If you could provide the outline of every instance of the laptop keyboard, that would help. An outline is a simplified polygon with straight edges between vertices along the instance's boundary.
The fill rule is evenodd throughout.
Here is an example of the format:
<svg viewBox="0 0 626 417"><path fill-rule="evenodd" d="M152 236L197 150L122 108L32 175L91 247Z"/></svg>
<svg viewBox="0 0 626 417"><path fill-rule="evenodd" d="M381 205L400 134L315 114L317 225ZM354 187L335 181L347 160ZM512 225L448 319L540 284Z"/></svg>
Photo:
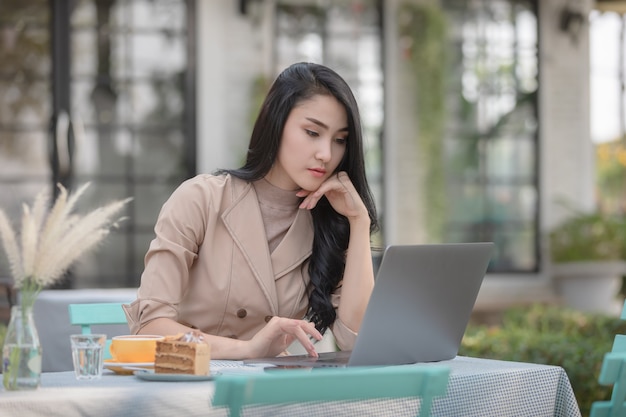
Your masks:
<svg viewBox="0 0 626 417"><path fill-rule="evenodd" d="M242 361L224 360L210 360L210 366L211 372L219 373L223 374L230 373L254 373L263 372L266 367L271 367L275 365L264 363L246 364Z"/></svg>

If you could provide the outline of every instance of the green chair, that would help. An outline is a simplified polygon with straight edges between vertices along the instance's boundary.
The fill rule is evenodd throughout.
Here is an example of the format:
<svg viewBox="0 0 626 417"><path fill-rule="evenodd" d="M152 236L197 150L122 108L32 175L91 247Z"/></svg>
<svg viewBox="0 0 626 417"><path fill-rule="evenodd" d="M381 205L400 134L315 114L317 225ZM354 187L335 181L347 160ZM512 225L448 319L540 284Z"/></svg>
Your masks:
<svg viewBox="0 0 626 417"><path fill-rule="evenodd" d="M434 397L446 395L450 369L444 366L407 366L337 368L319 368L311 370L280 370L250 374L226 374L215 377L215 391L212 401L213 407L224 406L228 407L230 417L239 417L243 407L247 405L270 405L309 402L352 401L372 399L416 397L421 398L420 408L418 416L423 417L429 416Z"/></svg>
<svg viewBox="0 0 626 417"><path fill-rule="evenodd" d="M68 304L70 325L80 325L82 334L91 334L91 325L100 325L127 324L127 320L124 312L122 308L122 303L88 303L84 304ZM112 340L108 339L105 348L105 354L104 359L110 359L111 356L109 348Z"/></svg>
<svg viewBox="0 0 626 417"><path fill-rule="evenodd" d="M605 353L599 378L599 383L603 385L613 385L611 401L597 401L593 403L591 408L590 417L626 417L626 335L617 334L615 337L611 352ZM626 300L621 315L621 320L626 320Z"/></svg>

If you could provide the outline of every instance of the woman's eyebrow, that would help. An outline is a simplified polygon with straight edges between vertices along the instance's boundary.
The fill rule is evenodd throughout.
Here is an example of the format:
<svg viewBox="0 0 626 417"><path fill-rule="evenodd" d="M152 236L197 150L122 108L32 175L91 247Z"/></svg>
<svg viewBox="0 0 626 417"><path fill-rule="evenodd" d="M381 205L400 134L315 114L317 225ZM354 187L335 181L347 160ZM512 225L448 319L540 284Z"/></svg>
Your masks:
<svg viewBox="0 0 626 417"><path fill-rule="evenodd" d="M305 117L305 119L327 130L330 128L324 123L314 118L309 117ZM340 131L347 131L349 130L347 126L337 130Z"/></svg>

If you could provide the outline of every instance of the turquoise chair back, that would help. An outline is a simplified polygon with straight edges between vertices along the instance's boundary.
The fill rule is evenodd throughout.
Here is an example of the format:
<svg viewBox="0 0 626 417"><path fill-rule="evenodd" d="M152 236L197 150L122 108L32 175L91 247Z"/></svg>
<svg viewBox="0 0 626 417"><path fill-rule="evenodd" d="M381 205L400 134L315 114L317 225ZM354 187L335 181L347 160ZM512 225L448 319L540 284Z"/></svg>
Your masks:
<svg viewBox="0 0 626 417"><path fill-rule="evenodd" d="M450 371L448 367L437 365L433 366L406 366L338 368L321 368L310 370L281 370L250 374L228 374L215 376L215 391L212 401L213 407L224 406L228 407L230 417L239 417L243 406L249 405L266 405L309 402L352 401L371 399L417 397L421 399L418 416L424 417L429 416L434 397L446 395Z"/></svg>
<svg viewBox="0 0 626 417"><path fill-rule="evenodd" d="M599 378L599 384L608 386L613 385L611 401L598 401L593 403L591 408L590 417L626 417L626 335L617 334L615 337L611 352L605 354ZM626 300L621 315L621 320L626 320Z"/></svg>
<svg viewBox="0 0 626 417"><path fill-rule="evenodd" d="M80 325L82 334L91 334L91 325L127 324L127 320L124 312L122 308L122 303L88 303L84 304L68 304L70 325ZM110 348L111 341L109 338L105 347L105 354L104 359L111 359Z"/></svg>

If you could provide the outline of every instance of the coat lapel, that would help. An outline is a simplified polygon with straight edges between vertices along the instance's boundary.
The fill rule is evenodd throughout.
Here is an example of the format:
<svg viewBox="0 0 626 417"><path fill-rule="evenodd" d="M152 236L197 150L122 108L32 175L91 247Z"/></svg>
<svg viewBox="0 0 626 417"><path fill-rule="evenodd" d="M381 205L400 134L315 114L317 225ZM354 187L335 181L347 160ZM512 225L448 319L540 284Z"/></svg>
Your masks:
<svg viewBox="0 0 626 417"><path fill-rule="evenodd" d="M311 254L313 231L311 216L307 210L299 210L293 224L283 240L270 256L265 230L256 194L251 184L246 183L244 187L235 187L234 199L231 206L222 213L222 219L233 240L242 253L261 289L271 307L272 314L278 314L278 303L275 280L288 272L298 265Z"/></svg>
<svg viewBox="0 0 626 417"><path fill-rule="evenodd" d="M299 209L294 222L283 239L271 255L275 279L279 278L286 274L302 263L305 259L309 257L312 251L313 231L312 219L309 210Z"/></svg>

